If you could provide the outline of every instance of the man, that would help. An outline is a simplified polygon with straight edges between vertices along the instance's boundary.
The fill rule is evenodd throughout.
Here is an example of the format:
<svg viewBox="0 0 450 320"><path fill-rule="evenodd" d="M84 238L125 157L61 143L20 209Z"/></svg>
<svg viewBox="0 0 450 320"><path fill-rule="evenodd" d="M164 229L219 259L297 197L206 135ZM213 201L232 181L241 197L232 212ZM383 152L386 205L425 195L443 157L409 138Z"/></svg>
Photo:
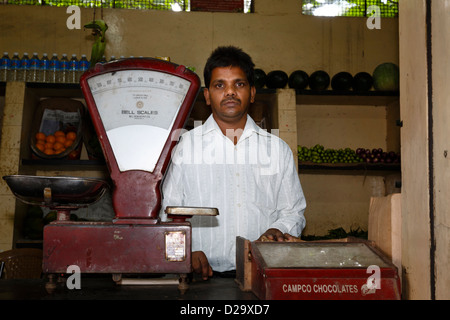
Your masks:
<svg viewBox="0 0 450 320"><path fill-rule="evenodd" d="M212 270L220 272L235 270L235 248L236 236L241 236L252 241L263 238L278 241L290 240L291 235L299 236L305 225L304 212L306 204L291 151L287 144L277 137L258 127L248 113L249 105L254 102L256 92L253 73L254 65L251 58L238 47L218 47L208 59L204 71L205 86L204 93L206 104L211 106L212 113L205 123L184 134L172 154L172 164L167 172L163 186L163 209L169 205L218 208L220 214L216 217L202 216L195 216L191 219L192 229L192 262L193 272L200 273L205 280L213 274Z"/></svg>

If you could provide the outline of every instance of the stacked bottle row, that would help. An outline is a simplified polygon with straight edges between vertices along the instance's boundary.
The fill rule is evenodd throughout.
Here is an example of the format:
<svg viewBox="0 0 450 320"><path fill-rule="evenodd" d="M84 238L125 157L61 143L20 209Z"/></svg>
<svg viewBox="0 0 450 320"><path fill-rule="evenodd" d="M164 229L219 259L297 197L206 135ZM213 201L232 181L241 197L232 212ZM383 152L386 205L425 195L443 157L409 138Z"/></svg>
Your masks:
<svg viewBox="0 0 450 320"><path fill-rule="evenodd" d="M27 52L20 58L18 53L14 53L11 59L8 55L8 52L4 52L0 62L0 81L18 81L56 83L78 83L81 76L85 71L89 69L89 62L83 53L79 61L74 53L69 61L67 54L62 54L60 60L55 52L50 59L45 52L40 59L37 53L33 53L31 59Z"/></svg>

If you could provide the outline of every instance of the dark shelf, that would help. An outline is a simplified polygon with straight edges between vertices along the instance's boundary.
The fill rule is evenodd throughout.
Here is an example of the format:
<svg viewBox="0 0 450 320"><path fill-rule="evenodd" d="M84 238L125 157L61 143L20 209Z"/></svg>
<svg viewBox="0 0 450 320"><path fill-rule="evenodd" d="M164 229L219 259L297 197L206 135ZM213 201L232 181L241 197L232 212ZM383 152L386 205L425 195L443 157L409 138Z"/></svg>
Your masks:
<svg viewBox="0 0 450 320"><path fill-rule="evenodd" d="M399 97L399 91L377 91L373 90L367 91L363 91L341 90L343 91L335 90L305 90L296 90L296 95L310 95L333 96L350 96L373 97L378 97L382 96L383 97L387 96L394 97Z"/></svg>
<svg viewBox="0 0 450 320"><path fill-rule="evenodd" d="M92 166L105 166L106 164L104 160L75 160L53 159L22 159L22 165L41 166L45 167L54 166L64 166L62 167L71 166L79 166L83 167Z"/></svg>
<svg viewBox="0 0 450 320"><path fill-rule="evenodd" d="M84 97L82 93L80 85L75 83L52 83L30 82L26 82L26 89L38 90L40 96L57 97L83 98Z"/></svg>
<svg viewBox="0 0 450 320"><path fill-rule="evenodd" d="M389 164L358 163L341 163L335 164L325 163L299 162L299 172L302 173L326 174L329 173L352 174L358 173L369 174L376 174L386 172L401 172L401 167L399 163Z"/></svg>

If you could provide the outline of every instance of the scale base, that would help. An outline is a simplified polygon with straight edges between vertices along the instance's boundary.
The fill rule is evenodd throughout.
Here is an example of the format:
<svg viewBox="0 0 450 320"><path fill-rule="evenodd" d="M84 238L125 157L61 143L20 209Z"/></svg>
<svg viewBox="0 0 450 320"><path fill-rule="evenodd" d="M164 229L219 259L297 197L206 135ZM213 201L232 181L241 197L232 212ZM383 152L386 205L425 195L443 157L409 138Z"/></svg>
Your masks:
<svg viewBox="0 0 450 320"><path fill-rule="evenodd" d="M50 275L55 274L65 274L70 266L77 266L81 273L89 273L112 274L117 279L121 280L121 274L180 274L179 288L182 293L187 290L186 275L191 272L191 227L189 222L179 223L169 222L165 223L136 225L130 224L118 224L111 222L80 222L56 221L44 227L43 260L43 272ZM54 278L50 276L47 287L50 291L54 287Z"/></svg>

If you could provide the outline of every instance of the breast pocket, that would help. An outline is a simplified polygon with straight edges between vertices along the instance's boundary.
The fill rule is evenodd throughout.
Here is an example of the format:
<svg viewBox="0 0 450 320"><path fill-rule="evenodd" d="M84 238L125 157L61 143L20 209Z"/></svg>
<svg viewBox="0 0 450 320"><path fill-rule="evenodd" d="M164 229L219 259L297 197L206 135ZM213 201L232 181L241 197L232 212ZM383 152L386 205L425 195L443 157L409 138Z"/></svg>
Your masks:
<svg viewBox="0 0 450 320"><path fill-rule="evenodd" d="M276 214L278 193L278 174L265 174L268 172L261 172L261 168L255 167L252 170L252 179L254 183L254 195L252 201L255 207L257 207L263 215L272 216Z"/></svg>

